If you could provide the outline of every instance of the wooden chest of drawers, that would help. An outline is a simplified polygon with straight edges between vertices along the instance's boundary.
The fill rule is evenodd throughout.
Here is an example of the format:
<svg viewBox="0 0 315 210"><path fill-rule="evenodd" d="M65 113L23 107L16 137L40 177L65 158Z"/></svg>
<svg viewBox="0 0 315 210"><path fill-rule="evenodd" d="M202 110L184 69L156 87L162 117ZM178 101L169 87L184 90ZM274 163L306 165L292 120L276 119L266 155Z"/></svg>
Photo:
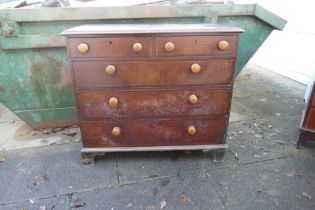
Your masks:
<svg viewBox="0 0 315 210"><path fill-rule="evenodd" d="M67 47L72 69L75 88L78 114L84 147L81 151L83 163L93 163L95 154L107 152L126 151L196 150L226 149L225 139L231 103L234 70L237 62L237 57L240 33L244 30L239 28L205 24L183 25L123 25L88 25L66 30Z"/></svg>

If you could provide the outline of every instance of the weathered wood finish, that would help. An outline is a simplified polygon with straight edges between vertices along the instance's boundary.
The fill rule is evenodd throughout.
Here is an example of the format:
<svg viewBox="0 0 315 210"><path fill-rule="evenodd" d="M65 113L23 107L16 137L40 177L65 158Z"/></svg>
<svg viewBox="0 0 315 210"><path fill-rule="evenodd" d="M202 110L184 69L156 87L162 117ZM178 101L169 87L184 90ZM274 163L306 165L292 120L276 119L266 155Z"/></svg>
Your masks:
<svg viewBox="0 0 315 210"><path fill-rule="evenodd" d="M181 28L186 32L181 32L179 24L170 31L170 26L150 27L152 32L142 33L136 25L129 34L125 25L110 27L102 26L99 31L93 27L94 34L83 31L90 27L83 27L80 34L80 28L73 29L73 34L67 32L67 45L72 65L73 78L75 86L77 106L83 142L82 157L86 163L93 162L93 156L100 153L110 151L140 151L183 149L222 149L226 148L225 140L232 95L233 78L237 55L240 29L200 25L190 30L186 27ZM86 52L80 53L77 46L83 43L89 47ZM121 35L116 31L122 31ZM223 154L221 150L217 154Z"/></svg>
<svg viewBox="0 0 315 210"><path fill-rule="evenodd" d="M83 135L85 147L107 147L152 146L158 146L191 145L214 144L219 144L223 142L224 136L223 134L225 130L226 123L226 119L218 120L209 120L205 119L201 120L165 120L143 119L136 119L134 120L108 120L100 122L81 122L81 130ZM187 129L189 125L194 125L196 128L196 135L189 135ZM118 136L113 136L112 131L113 127L119 127L122 133Z"/></svg>
<svg viewBox="0 0 315 210"><path fill-rule="evenodd" d="M169 36L163 37L156 37L156 56L191 56L214 55L235 55L237 51L237 36L179 36L175 37ZM218 45L221 40L226 40L229 44L228 50L223 51L219 50ZM166 52L164 44L168 42L174 43L175 49L171 52Z"/></svg>
<svg viewBox="0 0 315 210"><path fill-rule="evenodd" d="M77 88L92 88L134 86L175 86L198 85L231 85L233 74L233 69L234 59L209 59L204 60L193 59L189 60L185 59L185 61L182 60L168 61L163 60L157 61L80 61L74 62L72 63L76 85ZM113 65L116 69L115 73L111 74L106 74L106 67L109 65ZM190 67L194 64L200 64L201 70L197 73L193 73Z"/></svg>
<svg viewBox="0 0 315 210"><path fill-rule="evenodd" d="M304 126L306 129L315 131L315 107L314 107L310 108L310 109L307 116L305 116L306 118L305 124Z"/></svg>
<svg viewBox="0 0 315 210"><path fill-rule="evenodd" d="M89 119L107 117L121 117L130 116L135 117L184 116L201 116L222 115L224 119L229 107L230 89L205 89L201 90L195 88L195 90L160 91L156 90L150 90L129 92L123 91L91 92L81 92L77 94L78 113L81 119ZM112 96L118 99L118 105L112 109L109 104L109 100ZM193 94L198 97L198 102L195 104L191 104L188 97Z"/></svg>
<svg viewBox="0 0 315 210"><path fill-rule="evenodd" d="M102 58L107 57L107 58L116 57L150 57L152 50L152 37L126 37L122 38L116 37L96 37L94 38L69 38L69 45L70 53L73 58L81 58L98 57ZM77 49L79 44L84 43L89 46L89 50L85 53L80 53ZM133 52L133 43L141 43L143 48L141 52Z"/></svg>

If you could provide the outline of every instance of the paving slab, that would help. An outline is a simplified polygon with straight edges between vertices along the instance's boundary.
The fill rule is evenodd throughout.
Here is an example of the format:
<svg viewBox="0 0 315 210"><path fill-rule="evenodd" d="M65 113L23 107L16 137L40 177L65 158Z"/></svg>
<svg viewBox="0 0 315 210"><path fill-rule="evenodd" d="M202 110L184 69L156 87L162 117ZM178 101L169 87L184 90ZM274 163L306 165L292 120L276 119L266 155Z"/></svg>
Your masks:
<svg viewBox="0 0 315 210"><path fill-rule="evenodd" d="M244 161L254 159L268 159L281 153L286 153L289 151L296 151L296 144L299 132L299 115L294 115L290 116L279 116L270 118L251 120L240 122L231 123L229 127L228 134L228 138L227 142L229 146L230 150L237 154L241 161Z"/></svg>
<svg viewBox="0 0 315 210"><path fill-rule="evenodd" d="M275 116L278 114L286 115L290 114L295 114L299 111L300 115L305 107L305 105L302 99L290 98L284 96L280 94L275 94L263 93L259 95L256 95L244 98L233 98L233 100L237 101L241 101L242 104L249 110L257 115L261 118L269 117L271 116Z"/></svg>
<svg viewBox="0 0 315 210"><path fill-rule="evenodd" d="M62 144L72 142L80 142L81 140L80 130L78 127L60 128L50 129L34 130L22 121L17 121L15 122L8 122L0 124L0 150L11 150L31 148L35 147L46 146L56 144Z"/></svg>
<svg viewBox="0 0 315 210"><path fill-rule="evenodd" d="M174 176L181 175L197 171L207 170L211 168L218 168L230 165L236 164L239 162L235 159L234 155L227 150L224 157L222 161L216 163L214 155L211 151L207 152L200 151L180 152L157 152L122 153L116 155L119 174L119 178L120 184L128 183L132 182L136 182L143 179L153 179L159 177L170 176Z"/></svg>
<svg viewBox="0 0 315 210"><path fill-rule="evenodd" d="M125 185L104 190L98 191L79 193L73 195L72 200L79 198L87 204L82 208L77 209L97 210L112 209L124 210L134 209L139 210L143 209L150 210L156 210L161 209L161 202L165 201L165 210L169 209L174 210L193 210L191 209L205 210L214 209L219 210L224 208L219 197L212 184L204 174L197 173L178 177L168 178L134 184Z"/></svg>
<svg viewBox="0 0 315 210"><path fill-rule="evenodd" d="M303 98L306 89L305 85L297 82L281 75L268 70L256 65L252 64L248 64L246 67L237 78L243 78L242 82L239 85L255 93L258 93L262 90L258 87L264 87L265 90L269 90L270 93L275 92L280 93L289 97L298 98ZM246 85L247 82L252 82L249 84L255 83L255 85Z"/></svg>
<svg viewBox="0 0 315 210"><path fill-rule="evenodd" d="M10 123L18 121L21 121L16 115L7 108L1 103L0 104L0 124L3 123L9 122Z"/></svg>
<svg viewBox="0 0 315 210"><path fill-rule="evenodd" d="M255 209L314 209L315 205L315 200L304 197L303 192L311 195L315 195L315 181L314 176L309 171L315 171L315 156L310 153L291 158L277 159L253 164L241 165L237 167L212 171L208 171L209 179L214 180L216 189L218 190L225 206L229 209L237 209L241 210L246 209L250 210Z"/></svg>
<svg viewBox="0 0 315 210"><path fill-rule="evenodd" d="M111 186L117 184L116 169L116 164L114 158L106 160L102 160L99 164L94 165L82 165L80 162L80 152L81 144L77 143L63 145L53 145L55 146L12 151L3 153L5 156L5 161L1 163L0 176L2 181L0 183L0 204L22 200L34 199L59 195L85 190Z"/></svg>
<svg viewBox="0 0 315 210"><path fill-rule="evenodd" d="M20 201L16 203L12 203L0 205L0 210L21 210L25 209L26 210L65 210L69 209L69 204L70 206L69 200L69 196L60 196L56 197L47 198L43 199L31 200Z"/></svg>

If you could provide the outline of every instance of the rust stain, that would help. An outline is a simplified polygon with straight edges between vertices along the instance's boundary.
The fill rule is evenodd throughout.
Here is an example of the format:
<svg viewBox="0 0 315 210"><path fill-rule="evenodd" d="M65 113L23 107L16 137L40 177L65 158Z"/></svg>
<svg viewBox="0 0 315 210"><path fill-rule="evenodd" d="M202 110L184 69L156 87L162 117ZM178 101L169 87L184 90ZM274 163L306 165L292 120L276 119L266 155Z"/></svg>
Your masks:
<svg viewBox="0 0 315 210"><path fill-rule="evenodd" d="M41 51L36 52L41 55L37 61L31 57L27 57L30 64L30 70L32 74L32 81L37 90L38 94L41 95L51 92L55 90L62 94L73 87L71 74L69 69L67 63L60 61L55 58L49 52Z"/></svg>
<svg viewBox="0 0 315 210"><path fill-rule="evenodd" d="M70 120L68 121L62 121L52 122L34 126L35 127L31 126L31 127L37 129L49 128L64 127L70 127L75 125L79 125L79 122L76 120Z"/></svg>
<svg viewBox="0 0 315 210"><path fill-rule="evenodd" d="M4 92L4 89L2 85L0 83L0 92Z"/></svg>
<svg viewBox="0 0 315 210"><path fill-rule="evenodd" d="M20 119L24 121L27 125L33 129L46 129L50 128L67 127L78 126L79 124L78 120L70 120L60 121L45 123L40 124L36 124L32 123L29 119L21 116L19 116Z"/></svg>
<svg viewBox="0 0 315 210"><path fill-rule="evenodd" d="M43 67L44 69L47 64L43 63L39 63L35 61L33 57L29 56L27 58L30 64L31 64L31 68L30 69L32 73L34 73L39 72Z"/></svg>
<svg viewBox="0 0 315 210"><path fill-rule="evenodd" d="M31 61L32 65L31 66L31 72L34 73L39 72L39 71L47 66L47 64L39 64L35 62Z"/></svg>

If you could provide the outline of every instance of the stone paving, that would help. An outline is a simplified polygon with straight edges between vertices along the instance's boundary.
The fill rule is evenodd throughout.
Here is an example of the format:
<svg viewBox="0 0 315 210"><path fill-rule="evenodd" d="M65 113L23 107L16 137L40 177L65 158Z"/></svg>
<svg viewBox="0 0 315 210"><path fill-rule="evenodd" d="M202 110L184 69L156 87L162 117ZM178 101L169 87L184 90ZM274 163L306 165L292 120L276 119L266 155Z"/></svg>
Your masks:
<svg viewBox="0 0 315 210"><path fill-rule="evenodd" d="M266 70L250 65L236 78L232 107L232 111L227 140L229 147L223 162L213 162L212 154L198 151L192 152L169 152L115 153L96 158L96 165L80 165L80 153L81 143L73 140L68 143L17 150L1 151L0 155L5 158L0 164L0 209L47 210L53 209L60 210L80 209L97 210L151 209L190 210L207 210L280 209L291 210L302 209L315 209L315 151L312 145L298 150L295 148L302 111L305 106L303 99L305 86Z"/></svg>

